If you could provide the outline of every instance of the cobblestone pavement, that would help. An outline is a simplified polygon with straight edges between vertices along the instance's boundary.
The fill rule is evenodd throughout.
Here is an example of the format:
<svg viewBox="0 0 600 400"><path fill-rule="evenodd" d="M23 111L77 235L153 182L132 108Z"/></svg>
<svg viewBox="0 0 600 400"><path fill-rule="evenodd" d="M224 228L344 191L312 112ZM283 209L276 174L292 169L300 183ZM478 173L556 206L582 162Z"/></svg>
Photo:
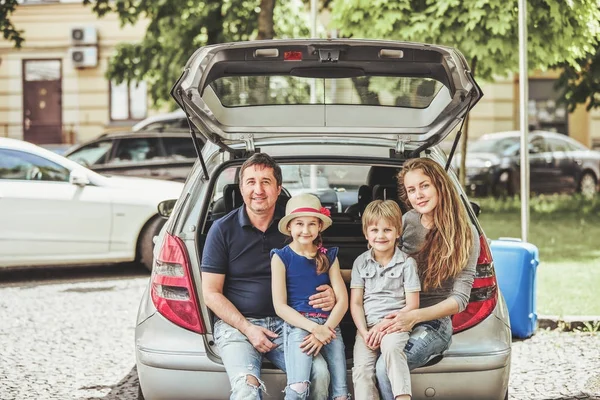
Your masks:
<svg viewBox="0 0 600 400"><path fill-rule="evenodd" d="M134 352L134 325L138 302L147 282L147 277L128 278L52 284L22 283L0 288L0 400L52 399L103 400L136 400L138 391ZM514 341L509 399L520 400L551 400L600 399L600 334L573 332L569 333L541 330L530 339Z"/></svg>

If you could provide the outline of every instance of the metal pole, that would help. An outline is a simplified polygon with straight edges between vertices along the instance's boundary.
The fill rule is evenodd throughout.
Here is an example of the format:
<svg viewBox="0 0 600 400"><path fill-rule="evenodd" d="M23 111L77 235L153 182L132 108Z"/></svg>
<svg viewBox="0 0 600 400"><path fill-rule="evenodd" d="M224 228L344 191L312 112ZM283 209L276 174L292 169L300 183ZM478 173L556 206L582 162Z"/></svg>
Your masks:
<svg viewBox="0 0 600 400"><path fill-rule="evenodd" d="M520 136L521 142L520 161L521 165L520 172L521 212L521 231L522 241L528 242L529 213L529 167L528 122L528 75L527 38L527 0L519 0L518 6L519 34L519 72L520 76L519 83L520 117Z"/></svg>

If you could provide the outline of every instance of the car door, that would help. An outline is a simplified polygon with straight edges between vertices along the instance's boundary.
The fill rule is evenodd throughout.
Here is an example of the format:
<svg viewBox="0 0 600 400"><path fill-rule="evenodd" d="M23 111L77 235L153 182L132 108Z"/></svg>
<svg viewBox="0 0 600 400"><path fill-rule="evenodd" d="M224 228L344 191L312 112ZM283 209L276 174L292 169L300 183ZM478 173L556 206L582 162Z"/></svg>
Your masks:
<svg viewBox="0 0 600 400"><path fill-rule="evenodd" d="M553 161L557 169L557 177L556 184L552 189L557 192L562 191L572 192L576 190L577 186L577 178L581 175L582 163L581 159L576 159L574 150L567 141L557 137L552 137L547 139L547 140L552 151Z"/></svg>
<svg viewBox="0 0 600 400"><path fill-rule="evenodd" d="M560 184L560 169L553 156L552 151L544 137L536 134L529 142L530 187L532 192L537 193L544 193L556 191L556 187Z"/></svg>
<svg viewBox="0 0 600 400"><path fill-rule="evenodd" d="M41 265L86 260L90 255L106 253L109 248L109 240L112 218L110 199L101 187L90 185L83 187L69 183L70 170L63 166L38 155L19 150L0 148L0 229L0 253L2 257L0 265Z"/></svg>
<svg viewBox="0 0 600 400"><path fill-rule="evenodd" d="M165 173L164 167L165 161L158 137L133 137L115 140L112 156L104 168L104 172L108 172L121 175L144 177L151 178L151 177L162 178Z"/></svg>

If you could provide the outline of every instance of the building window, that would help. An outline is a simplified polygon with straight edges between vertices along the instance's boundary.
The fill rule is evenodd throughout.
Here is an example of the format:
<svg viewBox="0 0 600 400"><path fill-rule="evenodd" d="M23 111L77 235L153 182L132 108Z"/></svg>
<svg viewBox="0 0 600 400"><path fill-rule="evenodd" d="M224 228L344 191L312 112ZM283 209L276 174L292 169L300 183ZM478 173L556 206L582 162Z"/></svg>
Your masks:
<svg viewBox="0 0 600 400"><path fill-rule="evenodd" d="M556 132L568 135L568 112L565 104L560 104L558 100L560 96L554 87L555 79L529 79L529 108L528 112L530 129L536 129Z"/></svg>
<svg viewBox="0 0 600 400"><path fill-rule="evenodd" d="M134 82L117 84L111 81L110 88L110 117L111 121L141 120L145 118L147 114L147 91L145 82Z"/></svg>

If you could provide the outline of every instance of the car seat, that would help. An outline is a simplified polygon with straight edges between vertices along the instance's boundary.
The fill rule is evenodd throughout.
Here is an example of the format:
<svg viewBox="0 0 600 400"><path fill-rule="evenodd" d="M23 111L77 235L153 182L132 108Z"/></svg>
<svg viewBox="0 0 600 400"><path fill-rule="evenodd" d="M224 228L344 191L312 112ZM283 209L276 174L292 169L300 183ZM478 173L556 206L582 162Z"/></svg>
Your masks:
<svg viewBox="0 0 600 400"><path fill-rule="evenodd" d="M349 214L357 218L361 218L364 211L366 207L373 199L372 192L372 188L367 185L361 185L358 190L358 202L347 207L345 213Z"/></svg>

